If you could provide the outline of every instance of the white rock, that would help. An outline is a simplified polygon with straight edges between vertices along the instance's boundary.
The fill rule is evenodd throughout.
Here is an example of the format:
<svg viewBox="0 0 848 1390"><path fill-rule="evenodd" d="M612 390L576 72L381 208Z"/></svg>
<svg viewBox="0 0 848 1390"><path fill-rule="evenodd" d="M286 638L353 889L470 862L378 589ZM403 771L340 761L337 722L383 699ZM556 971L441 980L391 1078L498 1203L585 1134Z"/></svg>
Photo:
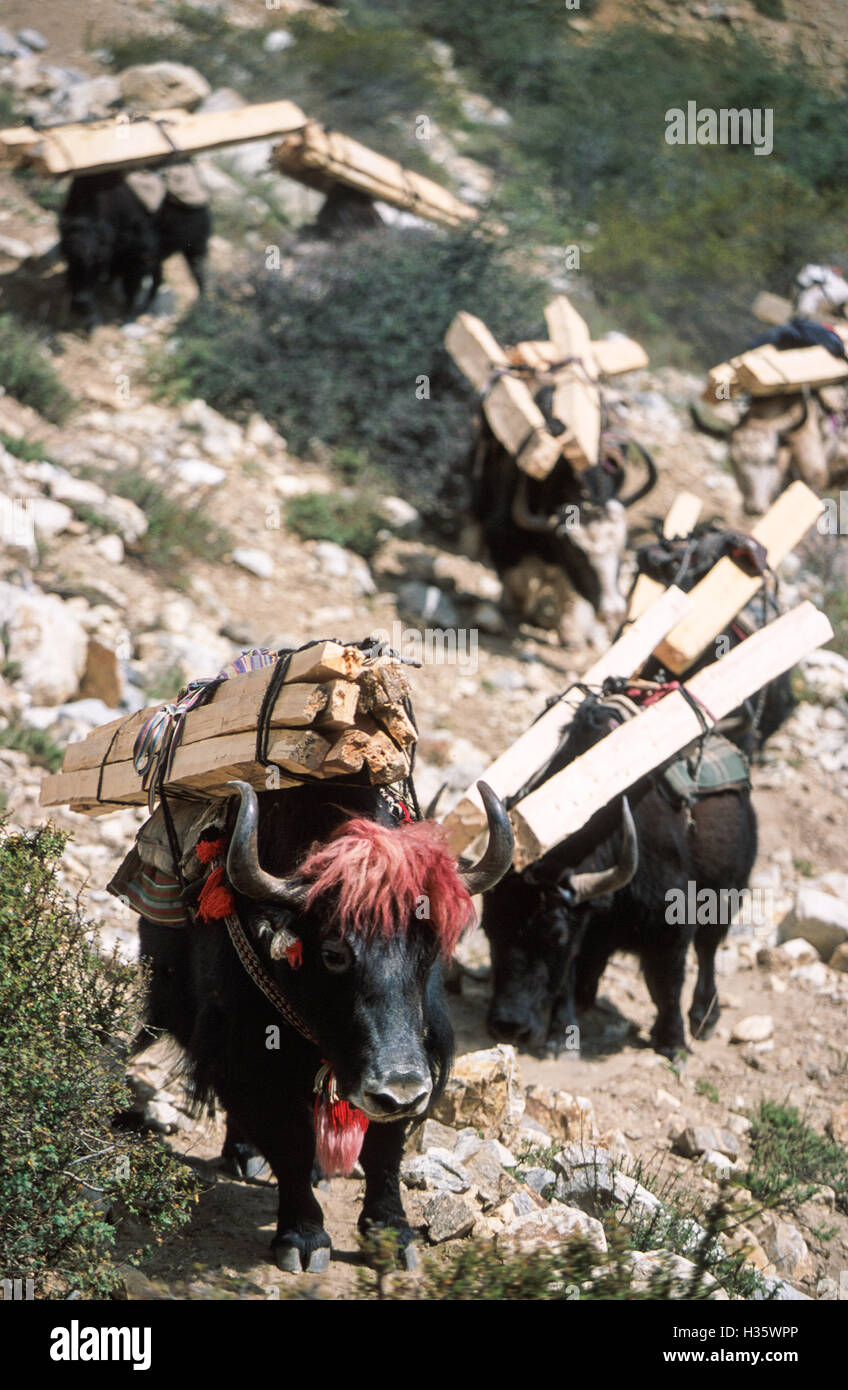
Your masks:
<svg viewBox="0 0 848 1390"><path fill-rule="evenodd" d="M288 30L284 28L269 31L263 42L263 48L268 53L278 53L284 51L292 45L295 41L294 35Z"/></svg>
<svg viewBox="0 0 848 1390"><path fill-rule="evenodd" d="M779 927L779 938L781 942L796 937L801 937L812 944L824 959L829 959L837 946L848 939L848 904L829 893L803 884L798 891L794 907L787 913Z"/></svg>
<svg viewBox="0 0 848 1390"><path fill-rule="evenodd" d="M390 496L383 499L380 504L380 511L389 523L397 530L404 530L409 531L417 529L421 523L421 513L405 499L395 496Z"/></svg>
<svg viewBox="0 0 848 1390"><path fill-rule="evenodd" d="M0 239L0 256L19 261L28 259L31 253L30 245L22 239L3 235Z"/></svg>
<svg viewBox="0 0 848 1390"><path fill-rule="evenodd" d="M365 561L353 552L333 542L327 541L320 541L314 544L313 554L319 562L322 572L332 578L344 578L349 580L358 595L365 596L376 592L376 585Z"/></svg>
<svg viewBox="0 0 848 1390"><path fill-rule="evenodd" d="M731 1034L731 1041L740 1043L763 1042L772 1036L774 1026L772 1017L768 1015L751 1015L738 1020L733 1026Z"/></svg>
<svg viewBox="0 0 848 1390"><path fill-rule="evenodd" d="M7 637L6 646L7 659L21 666L21 683L37 705L58 705L75 695L85 668L88 638L84 628L70 605L51 595L28 593L10 584L0 582L0 625L5 625Z"/></svg>
<svg viewBox="0 0 848 1390"><path fill-rule="evenodd" d="M791 978L809 985L814 988L818 989L827 987L830 982L830 973L827 966L820 960L813 963L800 966L792 970Z"/></svg>
<svg viewBox="0 0 848 1390"><path fill-rule="evenodd" d="M195 69L176 62L162 61L155 63L130 67L119 74L118 79L124 99L129 105L136 104L143 110L157 110L179 108L191 109L211 93L210 83Z"/></svg>
<svg viewBox="0 0 848 1390"><path fill-rule="evenodd" d="M242 568L262 579L270 579L274 572L274 564L273 557L266 552L255 548L238 547L233 551L232 556L233 561Z"/></svg>
<svg viewBox="0 0 848 1390"><path fill-rule="evenodd" d="M119 534L111 533L100 537L92 546L93 551L109 563L116 566L122 564L125 556L124 543Z"/></svg>
<svg viewBox="0 0 848 1390"><path fill-rule="evenodd" d="M705 1176L717 1181L728 1178L733 1170L733 1166L727 1156L716 1150L707 1150L701 1155L700 1166Z"/></svg>
<svg viewBox="0 0 848 1390"><path fill-rule="evenodd" d="M173 470L180 480L191 487L218 487L227 480L227 471L200 458L187 458L176 461Z"/></svg>
<svg viewBox="0 0 848 1390"><path fill-rule="evenodd" d="M46 497L38 497L31 500L30 504L32 509L35 531L37 537L49 540L62 533L74 519L74 514L70 507L61 502Z"/></svg>

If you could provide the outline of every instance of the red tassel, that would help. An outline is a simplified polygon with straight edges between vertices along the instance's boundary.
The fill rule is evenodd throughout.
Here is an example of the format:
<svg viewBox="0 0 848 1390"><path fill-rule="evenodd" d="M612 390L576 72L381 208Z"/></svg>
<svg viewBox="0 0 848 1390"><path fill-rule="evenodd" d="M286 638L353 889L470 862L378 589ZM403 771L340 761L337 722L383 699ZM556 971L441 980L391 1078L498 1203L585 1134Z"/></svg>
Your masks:
<svg viewBox="0 0 848 1390"><path fill-rule="evenodd" d="M324 1177L349 1176L358 1160L369 1121L364 1113L340 1098L332 1102L325 1090L315 1101L316 1158Z"/></svg>
<svg viewBox="0 0 848 1390"><path fill-rule="evenodd" d="M288 964L293 970L297 970L302 966L303 950L301 940L296 940L285 949L285 956Z"/></svg>
<svg viewBox="0 0 848 1390"><path fill-rule="evenodd" d="M197 843L195 851L196 856L201 863L209 863L218 858L222 858L227 846L227 840L223 838L213 840L201 840Z"/></svg>
<svg viewBox="0 0 848 1390"><path fill-rule="evenodd" d="M208 876L199 895L197 916L207 922L223 919L235 911L235 905L233 895L225 880L223 866L219 865Z"/></svg>

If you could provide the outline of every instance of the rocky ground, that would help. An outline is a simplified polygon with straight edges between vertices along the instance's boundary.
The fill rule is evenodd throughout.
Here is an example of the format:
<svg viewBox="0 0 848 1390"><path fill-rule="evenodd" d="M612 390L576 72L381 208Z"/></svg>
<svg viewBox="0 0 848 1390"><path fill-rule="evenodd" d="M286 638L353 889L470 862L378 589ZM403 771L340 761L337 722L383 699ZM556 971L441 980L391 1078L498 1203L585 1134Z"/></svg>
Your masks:
<svg viewBox="0 0 848 1390"><path fill-rule="evenodd" d="M171 697L185 680L211 674L246 645L295 645L321 634L355 639L411 621L436 604L479 634L479 645L461 666L426 663L414 679L420 739L417 781L423 802L445 781L444 810L592 658L592 648L564 650L543 632L514 624L493 571L431 545L402 498L386 502L386 541L372 564L328 542L303 542L284 525L284 503L301 492L337 489L319 441L309 459L294 458L275 429L258 416L239 426L202 401L167 407L153 398L150 360L165 349L177 310L191 293L181 266L171 265L158 313L127 326L106 325L85 338L56 329L51 360L80 406L61 428L0 393L0 502L3 536L0 570L0 786L11 825L42 823L33 735L42 732L59 747L123 712ZM601 1004L583 1024L581 1054L545 1060L501 1050L462 1064L444 1106L413 1140L405 1174L411 1218L438 1251L471 1233L517 1242L579 1229L605 1248L596 1210L600 1173L614 1208L650 1207L652 1192L627 1188L628 1174L650 1174L709 1202L734 1167L747 1164L749 1116L763 1097L797 1106L813 1127L845 1143L848 1090L845 803L848 786L848 660L834 651L805 661L800 679L803 701L753 772L761 846L753 880L766 905L756 926L735 926L719 956L723 1016L715 1035L673 1068L646 1046L652 1008L634 962L617 958L604 975ZM130 1297L269 1297L292 1282L264 1260L275 1205L272 1187L226 1179L216 1167L222 1126L189 1120L175 1063L163 1052L146 1057L136 1072L140 1106L207 1180L195 1220L131 1281ZM652 450L660 470L659 486L629 517L634 544L683 486L703 497L706 513L741 522L740 499L721 443L694 431L687 411L702 383L668 368L622 379L612 398L631 432ZM796 1209L743 1217L734 1237L785 1296L835 1297L848 1262L848 1222L825 1189ZM144 816L131 810L96 821L58 809L51 818L71 835L62 876L108 947L134 951L133 920L104 889ZM166 500L169 523L202 511L227 534L218 558L186 553L151 563L149 516L114 488L129 472L143 478ZM15 180L1 175L0 274L11 293L53 239L54 223ZM319 1287L329 1299L355 1296L358 1180L336 1179L322 1197L338 1256ZM466 972L453 1005L461 1054L485 1050L486 950L478 931L462 947ZM825 598L825 575L845 573L841 538L815 535L781 569L781 601ZM47 310L57 290L50 267L36 274ZM212 260L224 266L239 249L218 238Z"/></svg>

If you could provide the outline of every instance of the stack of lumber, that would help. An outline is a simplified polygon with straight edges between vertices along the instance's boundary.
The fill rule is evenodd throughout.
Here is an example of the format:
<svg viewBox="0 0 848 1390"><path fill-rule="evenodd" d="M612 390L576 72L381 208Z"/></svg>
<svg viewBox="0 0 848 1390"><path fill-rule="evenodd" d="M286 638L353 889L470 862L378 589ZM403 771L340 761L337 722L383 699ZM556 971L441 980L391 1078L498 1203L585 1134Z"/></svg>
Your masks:
<svg viewBox="0 0 848 1390"><path fill-rule="evenodd" d="M408 775L415 730L403 706L410 693L404 667L393 657L366 658L359 648L325 641L293 654L286 675L270 714L267 753L272 770L256 759L257 725L262 702L276 668L272 666L233 677L220 685L209 702L188 712L165 787L169 793L209 799L230 795L226 783L239 778L258 788L297 786L299 778L334 778L355 774L375 785L388 785ZM148 794L132 761L135 741L143 725L158 707L154 706L94 730L88 737L67 747L62 770L43 779L40 802L43 806L69 805L70 809L96 815L128 805L146 805Z"/></svg>
<svg viewBox="0 0 848 1390"><path fill-rule="evenodd" d="M40 130L26 126L0 131L0 166L28 164L44 175L57 176L134 168L179 161L207 150L287 134L303 127L308 119L294 103L285 100L246 106L240 109L218 112L192 113L179 109L156 111L135 118L123 113L100 121L56 126Z"/></svg>
<svg viewBox="0 0 848 1390"><path fill-rule="evenodd" d="M703 399L711 403L728 399L744 391L753 396L765 396L797 392L805 386L816 387L848 379L848 360L834 356L822 345L781 350L771 345L764 345L750 350L716 366L709 371ZM848 324L831 325L843 342L848 346Z"/></svg>
<svg viewBox="0 0 848 1390"><path fill-rule="evenodd" d="M604 806L696 739L703 731L701 719L683 693L674 690L613 731L516 805L510 814L516 841L515 866L521 869L582 828ZM834 636L827 617L807 601L763 628L686 682L689 693L712 720L718 721L755 692Z"/></svg>
<svg viewBox="0 0 848 1390"><path fill-rule="evenodd" d="M481 320L463 311L456 315L445 337L446 348L457 365L481 396L483 412L495 436L514 458L517 466L533 478L544 479L563 455L579 472L597 463L600 451L601 419L600 376L630 371L646 366L649 359L637 342L623 336L592 341L587 325L565 296L559 295L544 310L551 340L523 342L504 349ZM553 435L533 397L537 390L547 384L553 384L553 415L565 429L562 434Z"/></svg>
<svg viewBox="0 0 848 1390"><path fill-rule="evenodd" d="M341 133L327 130L316 122L309 121L303 128L287 136L272 153L272 165L288 176L327 193L334 183L341 183L369 196L452 228L475 221L478 211L432 180L405 168L394 160L380 154Z"/></svg>

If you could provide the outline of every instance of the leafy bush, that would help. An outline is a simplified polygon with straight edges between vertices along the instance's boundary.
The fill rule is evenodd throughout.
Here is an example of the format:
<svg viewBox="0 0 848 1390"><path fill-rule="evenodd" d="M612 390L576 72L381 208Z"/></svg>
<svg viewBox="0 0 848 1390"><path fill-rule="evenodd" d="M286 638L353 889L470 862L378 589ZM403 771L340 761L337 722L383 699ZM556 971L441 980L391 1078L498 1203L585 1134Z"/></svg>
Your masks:
<svg viewBox="0 0 848 1390"><path fill-rule="evenodd" d="M752 0L755 10L765 17L781 21L786 20L785 0Z"/></svg>
<svg viewBox="0 0 848 1390"><path fill-rule="evenodd" d="M69 414L73 401L45 354L40 339L34 331L21 325L8 313L0 316L0 378L7 392L22 403L30 406L55 423L61 423Z"/></svg>
<svg viewBox="0 0 848 1390"><path fill-rule="evenodd" d="M836 1191L837 1207L848 1214L848 1154L843 1147L819 1134L806 1124L795 1108L764 1099L752 1119L752 1126L748 1134L752 1149L751 1164L743 1180L755 1197L769 1205L781 1202L795 1206L807 1200L820 1185L828 1185Z"/></svg>
<svg viewBox="0 0 848 1390"><path fill-rule="evenodd" d="M328 540L345 547L369 560L377 548L379 532L386 530L386 520L378 508L378 498L367 491L346 496L307 493L289 500L286 510L286 523L303 539Z"/></svg>
<svg viewBox="0 0 848 1390"><path fill-rule="evenodd" d="M168 393L215 400L217 408L244 417L253 409L276 422L296 452L305 450L314 436L337 448L356 448L406 495L433 514L448 487L457 487L471 438L475 396L446 353L442 337L460 307L477 314L506 341L541 333L541 291L537 282L513 269L509 249L478 236L375 232L334 247L331 254L303 257L290 277L268 272L247 284L231 283L192 307L179 326L179 337L160 374Z"/></svg>
<svg viewBox="0 0 848 1390"><path fill-rule="evenodd" d="M86 924L58 887L56 871L65 838L50 827L33 833L0 832L0 1152L0 1259L3 1279L35 1279L37 1297L63 1298L73 1289L85 1297L106 1296L117 1287L116 1230L108 1213L131 1216L159 1238L188 1219L196 1189L192 1174L155 1140L111 1128L112 1117L129 1104L121 1062L121 1043L138 1015L139 1001L135 973L114 959L104 963L87 941Z"/></svg>
<svg viewBox="0 0 848 1390"><path fill-rule="evenodd" d="M26 752L32 762L52 772L58 771L62 765L64 750L49 735L46 731L33 727L11 724L0 731L0 747ZM14 667L15 663L8 663L8 667Z"/></svg>

